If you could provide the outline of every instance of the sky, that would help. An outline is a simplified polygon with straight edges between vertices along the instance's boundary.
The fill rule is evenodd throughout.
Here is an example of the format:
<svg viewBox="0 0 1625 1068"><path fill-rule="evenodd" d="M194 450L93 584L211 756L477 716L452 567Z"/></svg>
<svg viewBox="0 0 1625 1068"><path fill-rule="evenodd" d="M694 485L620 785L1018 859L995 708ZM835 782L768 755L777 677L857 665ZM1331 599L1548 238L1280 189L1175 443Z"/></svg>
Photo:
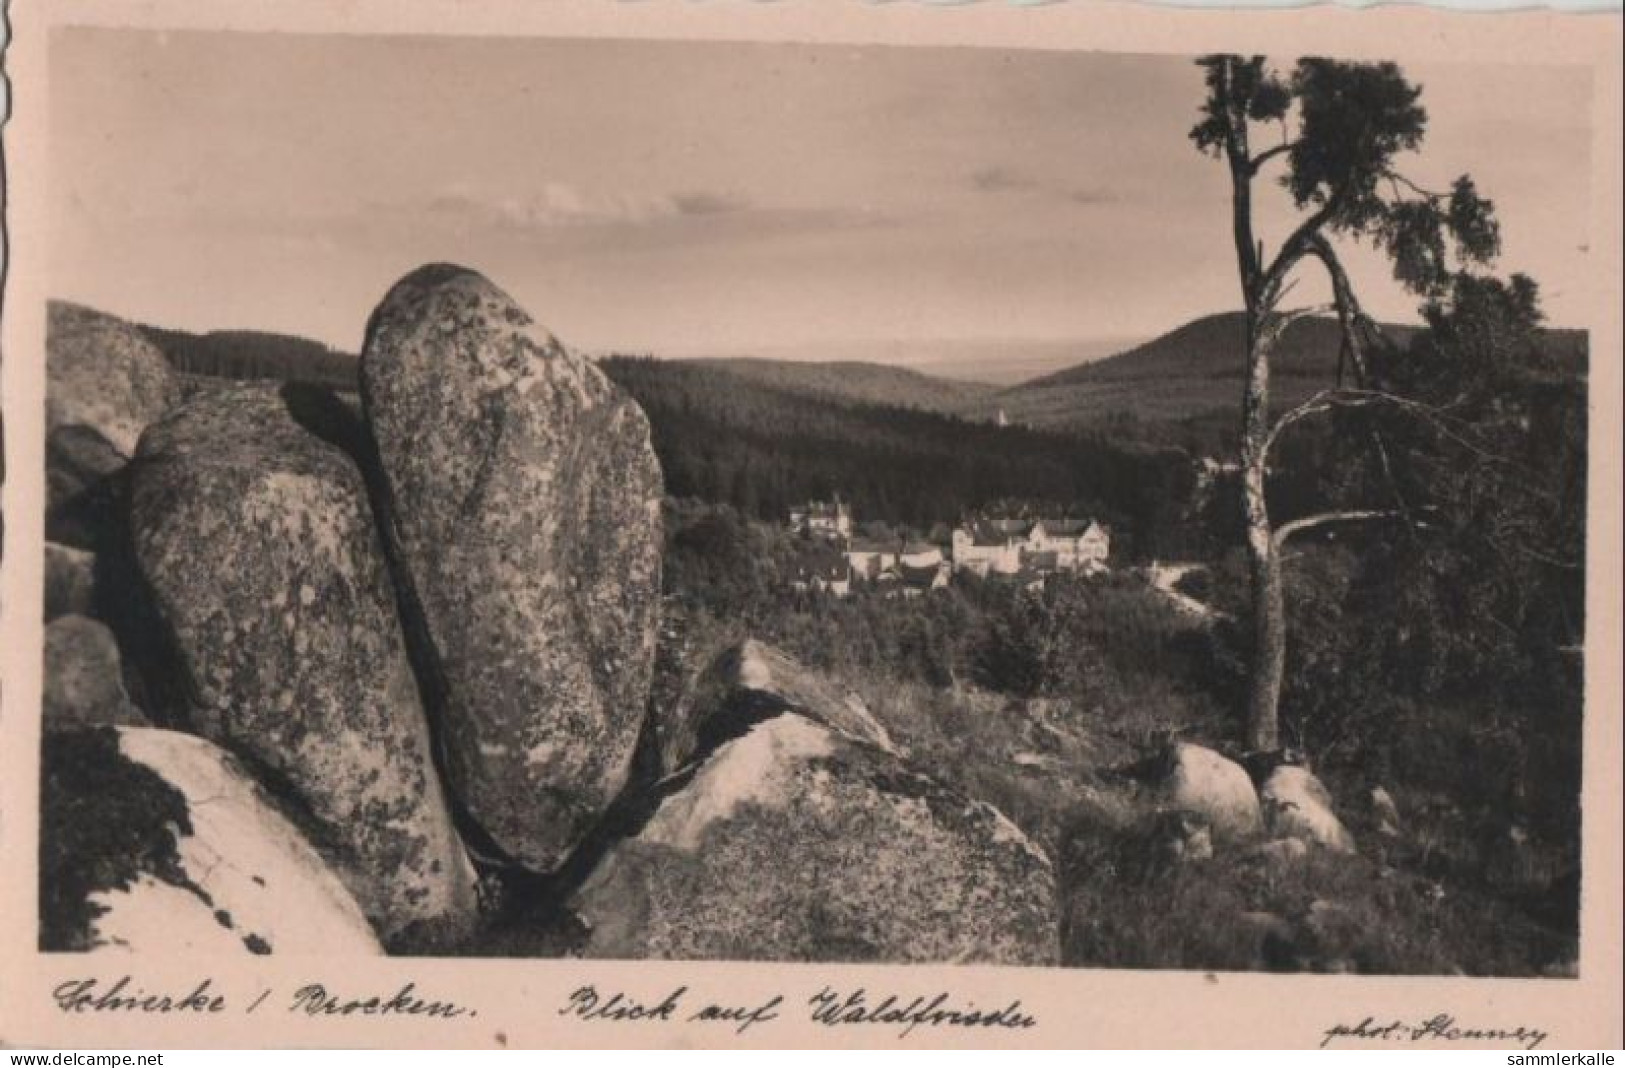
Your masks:
<svg viewBox="0 0 1625 1068"><path fill-rule="evenodd" d="M1239 304L1229 231L1227 171L1186 139L1202 96L1200 73L1188 58L976 49L153 32L81 28L56 30L51 45L52 291L139 321L190 329L255 328L297 333L355 352L370 312L396 278L423 262L452 261L480 269L561 338L587 351L847 357L965 346L995 353L1070 342L1093 354ZM1424 87L1429 141L1406 171L1434 187L1467 169L1502 215L1504 269L1528 271L1541 282L1552 322L1584 326L1591 88L1582 68L1406 67ZM1370 251L1351 250L1352 271L1370 310L1386 318L1413 318L1414 307ZM1291 218L1275 188L1262 190L1261 231L1278 240ZM1323 299L1306 282L1302 302Z"/></svg>

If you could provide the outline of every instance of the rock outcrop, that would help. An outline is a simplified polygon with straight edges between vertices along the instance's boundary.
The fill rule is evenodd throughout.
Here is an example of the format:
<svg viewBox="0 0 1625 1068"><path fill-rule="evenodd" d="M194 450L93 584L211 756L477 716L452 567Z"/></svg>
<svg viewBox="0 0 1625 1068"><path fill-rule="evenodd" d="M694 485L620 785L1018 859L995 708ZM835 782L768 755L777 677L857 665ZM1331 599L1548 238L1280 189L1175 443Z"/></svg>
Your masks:
<svg viewBox="0 0 1625 1068"><path fill-rule="evenodd" d="M143 713L131 702L123 682L120 652L112 632L100 622L76 614L57 618L45 627L42 690L42 719L46 730L59 730L97 726L149 726Z"/></svg>
<svg viewBox="0 0 1625 1068"><path fill-rule="evenodd" d="M755 722L666 784L646 824L611 849L570 903L589 931L584 954L602 958L737 959L808 961L976 962L1034 965L1058 963L1055 880L1048 859L1007 819L986 803L969 801L909 769L893 756L793 711Z"/></svg>
<svg viewBox="0 0 1625 1068"><path fill-rule="evenodd" d="M1332 799L1322 783L1306 768L1284 764L1273 771L1260 789L1259 795L1268 828L1275 836L1299 838L1335 852L1352 853L1356 849L1354 840L1334 812Z"/></svg>
<svg viewBox="0 0 1625 1068"><path fill-rule="evenodd" d="M178 954L305 954L333 960L382 952L355 900L291 823L276 811L238 762L209 742L186 734L150 728L103 728L46 735L42 768L41 943L44 950L123 950L168 958Z"/></svg>
<svg viewBox="0 0 1625 1068"><path fill-rule="evenodd" d="M348 455L294 420L281 390L262 386L237 386L201 396L146 432L133 473L132 531L138 563L169 631L190 703L183 716L197 732L246 757L291 791L317 824L313 830L381 933L388 938L416 923L463 925L475 913L474 875L455 832L433 763L430 732L396 615L395 596L359 469Z"/></svg>
<svg viewBox="0 0 1625 1068"><path fill-rule="evenodd" d="M1245 769L1211 749L1187 743L1175 743L1165 756L1161 779L1156 788L1161 802L1168 808L1196 813L1204 818L1218 837L1242 838L1258 833L1262 825L1258 796Z"/></svg>
<svg viewBox="0 0 1625 1068"><path fill-rule="evenodd" d="M87 615L93 612L95 555L87 551L47 541L44 551L44 617L47 622L67 614Z"/></svg>
<svg viewBox="0 0 1625 1068"><path fill-rule="evenodd" d="M179 398L178 383L165 356L131 324L92 309L64 302L51 302L48 308L46 401L48 524L56 535L85 545L95 539L92 532L108 502L107 480L134 456L139 438L146 426L163 416Z"/></svg>
<svg viewBox="0 0 1625 1068"><path fill-rule="evenodd" d="M1396 802L1386 788L1379 785L1372 788L1367 796L1371 820L1378 835L1387 838L1400 838L1402 825Z"/></svg>
<svg viewBox="0 0 1625 1068"><path fill-rule="evenodd" d="M590 362L565 348L504 293L473 271L444 265L420 268L397 283L371 317L361 363L363 402L389 492L388 530L412 587L413 613L432 650L449 785L497 847L525 867L550 872L579 841L626 783L649 692L659 597L661 477L643 412Z"/></svg>
<svg viewBox="0 0 1625 1068"><path fill-rule="evenodd" d="M749 639L720 654L696 684L692 698L685 707L657 710L654 721L664 769L675 770L688 761L698 749L708 748L708 738L735 736L745 725L791 710L842 733L895 754L896 749L885 728L855 695L844 693L775 648L757 640Z"/></svg>

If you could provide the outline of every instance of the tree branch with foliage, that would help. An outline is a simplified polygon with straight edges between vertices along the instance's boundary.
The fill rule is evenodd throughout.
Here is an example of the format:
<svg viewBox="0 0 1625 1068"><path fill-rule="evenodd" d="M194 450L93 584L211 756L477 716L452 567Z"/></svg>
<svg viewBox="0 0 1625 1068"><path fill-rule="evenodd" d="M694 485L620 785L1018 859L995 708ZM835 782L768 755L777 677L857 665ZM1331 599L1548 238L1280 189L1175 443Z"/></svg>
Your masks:
<svg viewBox="0 0 1625 1068"><path fill-rule="evenodd" d="M1444 306L1463 271L1490 263L1499 252L1499 231L1491 202L1481 197L1471 178L1463 174L1444 192L1431 191L1400 171L1400 158L1421 148L1428 123L1420 92L1393 63L1352 63L1322 58L1301 58L1289 72L1280 71L1263 56L1216 55L1201 58L1207 91L1201 118L1189 135L1200 151L1227 163L1231 177L1232 230L1245 316L1245 376L1240 444L1243 507L1253 606L1254 645L1246 737L1251 748L1265 752L1279 747L1279 704L1287 654L1280 551L1286 535L1344 520L1367 522L1405 510L1354 506L1274 529L1266 496L1269 452L1282 430L1312 414L1379 402L1416 413L1427 405L1370 383L1369 342L1381 343L1381 330L1362 309L1336 247L1337 240L1367 241L1387 254L1397 282L1434 306ZM1346 368L1356 389L1321 395L1276 419L1270 410L1270 361L1276 342L1301 311L1283 312L1279 304L1304 266L1318 266L1328 281L1340 330L1339 387ZM1268 253L1254 232L1254 190L1267 164L1285 161L1279 183L1300 216L1278 248ZM1256 152L1252 147L1256 133L1274 127L1277 143ZM1380 435L1371 438L1386 468L1391 461Z"/></svg>

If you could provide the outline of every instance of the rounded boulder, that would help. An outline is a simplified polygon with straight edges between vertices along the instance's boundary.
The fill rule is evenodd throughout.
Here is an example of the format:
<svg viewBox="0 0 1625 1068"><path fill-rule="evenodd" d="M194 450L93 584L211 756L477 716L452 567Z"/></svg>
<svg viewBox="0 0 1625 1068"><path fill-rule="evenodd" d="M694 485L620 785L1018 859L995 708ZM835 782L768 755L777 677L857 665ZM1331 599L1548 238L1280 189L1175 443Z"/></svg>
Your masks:
<svg viewBox="0 0 1625 1068"><path fill-rule="evenodd" d="M104 624L80 615L66 615L54 620L45 627L42 690L42 714L44 727L49 730L118 725L137 726L149 725L145 716L131 701L123 682L120 652L112 633Z"/></svg>
<svg viewBox="0 0 1625 1068"><path fill-rule="evenodd" d="M1260 789L1259 794L1270 831L1275 836L1297 838L1338 853L1353 853L1356 849L1355 841L1335 813L1331 796L1322 783L1306 768L1284 764L1273 771Z"/></svg>
<svg viewBox="0 0 1625 1068"><path fill-rule="evenodd" d="M551 872L586 834L628 779L653 672L660 579L662 481L643 411L590 361L564 347L509 296L470 269L438 265L419 269L397 282L371 317L361 363L362 400L388 490L387 528L412 585L413 625L422 627L432 658L450 787L496 848L523 868Z"/></svg>
<svg viewBox="0 0 1625 1068"><path fill-rule="evenodd" d="M396 612L394 589L357 463L323 434L343 442L342 408L299 408L309 427L296 418L286 388L241 385L200 396L146 433L134 468L132 526L136 557L167 632L188 699L179 719L268 772L312 816L314 834L386 938L418 923L455 928L471 923L476 909L473 871L456 833L434 765L430 732Z"/></svg>
<svg viewBox="0 0 1625 1068"><path fill-rule="evenodd" d="M48 305L46 343L46 465L48 500L47 521L53 536L86 546L94 544L111 505L108 482L134 455L143 429L163 416L180 398L179 382L163 353L132 324L98 311L72 303L53 301Z"/></svg>
<svg viewBox="0 0 1625 1068"><path fill-rule="evenodd" d="M1261 831L1262 821L1258 795L1246 770L1239 764L1208 748L1188 743L1175 743L1165 757L1165 768L1159 788L1161 802L1168 808L1191 812L1203 817L1219 836L1233 839L1251 836Z"/></svg>

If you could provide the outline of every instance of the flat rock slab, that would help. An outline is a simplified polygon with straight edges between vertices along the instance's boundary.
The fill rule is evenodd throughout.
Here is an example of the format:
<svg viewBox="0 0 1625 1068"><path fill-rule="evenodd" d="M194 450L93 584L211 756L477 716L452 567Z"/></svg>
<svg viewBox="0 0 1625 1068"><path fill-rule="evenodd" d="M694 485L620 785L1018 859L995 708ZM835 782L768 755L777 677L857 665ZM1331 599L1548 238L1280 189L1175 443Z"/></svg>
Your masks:
<svg viewBox="0 0 1625 1068"><path fill-rule="evenodd" d="M662 766L674 771L708 746L708 738L735 735L744 724L792 710L848 736L895 754L898 750L884 727L855 695L844 692L776 648L751 638L719 655L696 684L692 699L677 709L656 709L654 724L661 748Z"/></svg>
<svg viewBox="0 0 1625 1068"><path fill-rule="evenodd" d="M473 872L453 826L433 763L429 728L396 613L395 596L360 470L347 454L295 420L278 388L242 385L201 395L146 433L134 471L132 528L137 559L171 637L190 701L182 719L200 733L269 770L312 816L316 835L386 938L416 924L466 925L476 910Z"/></svg>
<svg viewBox="0 0 1625 1068"><path fill-rule="evenodd" d="M1049 859L994 807L962 797L905 767L897 758L791 711L755 724L672 781L642 830L615 845L576 894L571 906L590 932L583 952L588 957L633 958L1054 964L1059 957L1055 883Z"/></svg>
<svg viewBox="0 0 1625 1068"><path fill-rule="evenodd" d="M84 950L126 951L166 958L179 954L301 954L331 958L378 955L382 951L356 901L296 828L274 807L237 761L204 739L154 728L103 728L47 736L42 767L41 844L41 947L47 951Z"/></svg>
<svg viewBox="0 0 1625 1068"><path fill-rule="evenodd" d="M395 285L372 316L361 362L362 399L389 491L389 523L437 664L448 783L497 848L526 868L551 872L587 832L626 783L649 692L654 659L660 578L662 481L643 411L588 360L566 349L502 291L471 270L442 265L418 269Z"/></svg>

